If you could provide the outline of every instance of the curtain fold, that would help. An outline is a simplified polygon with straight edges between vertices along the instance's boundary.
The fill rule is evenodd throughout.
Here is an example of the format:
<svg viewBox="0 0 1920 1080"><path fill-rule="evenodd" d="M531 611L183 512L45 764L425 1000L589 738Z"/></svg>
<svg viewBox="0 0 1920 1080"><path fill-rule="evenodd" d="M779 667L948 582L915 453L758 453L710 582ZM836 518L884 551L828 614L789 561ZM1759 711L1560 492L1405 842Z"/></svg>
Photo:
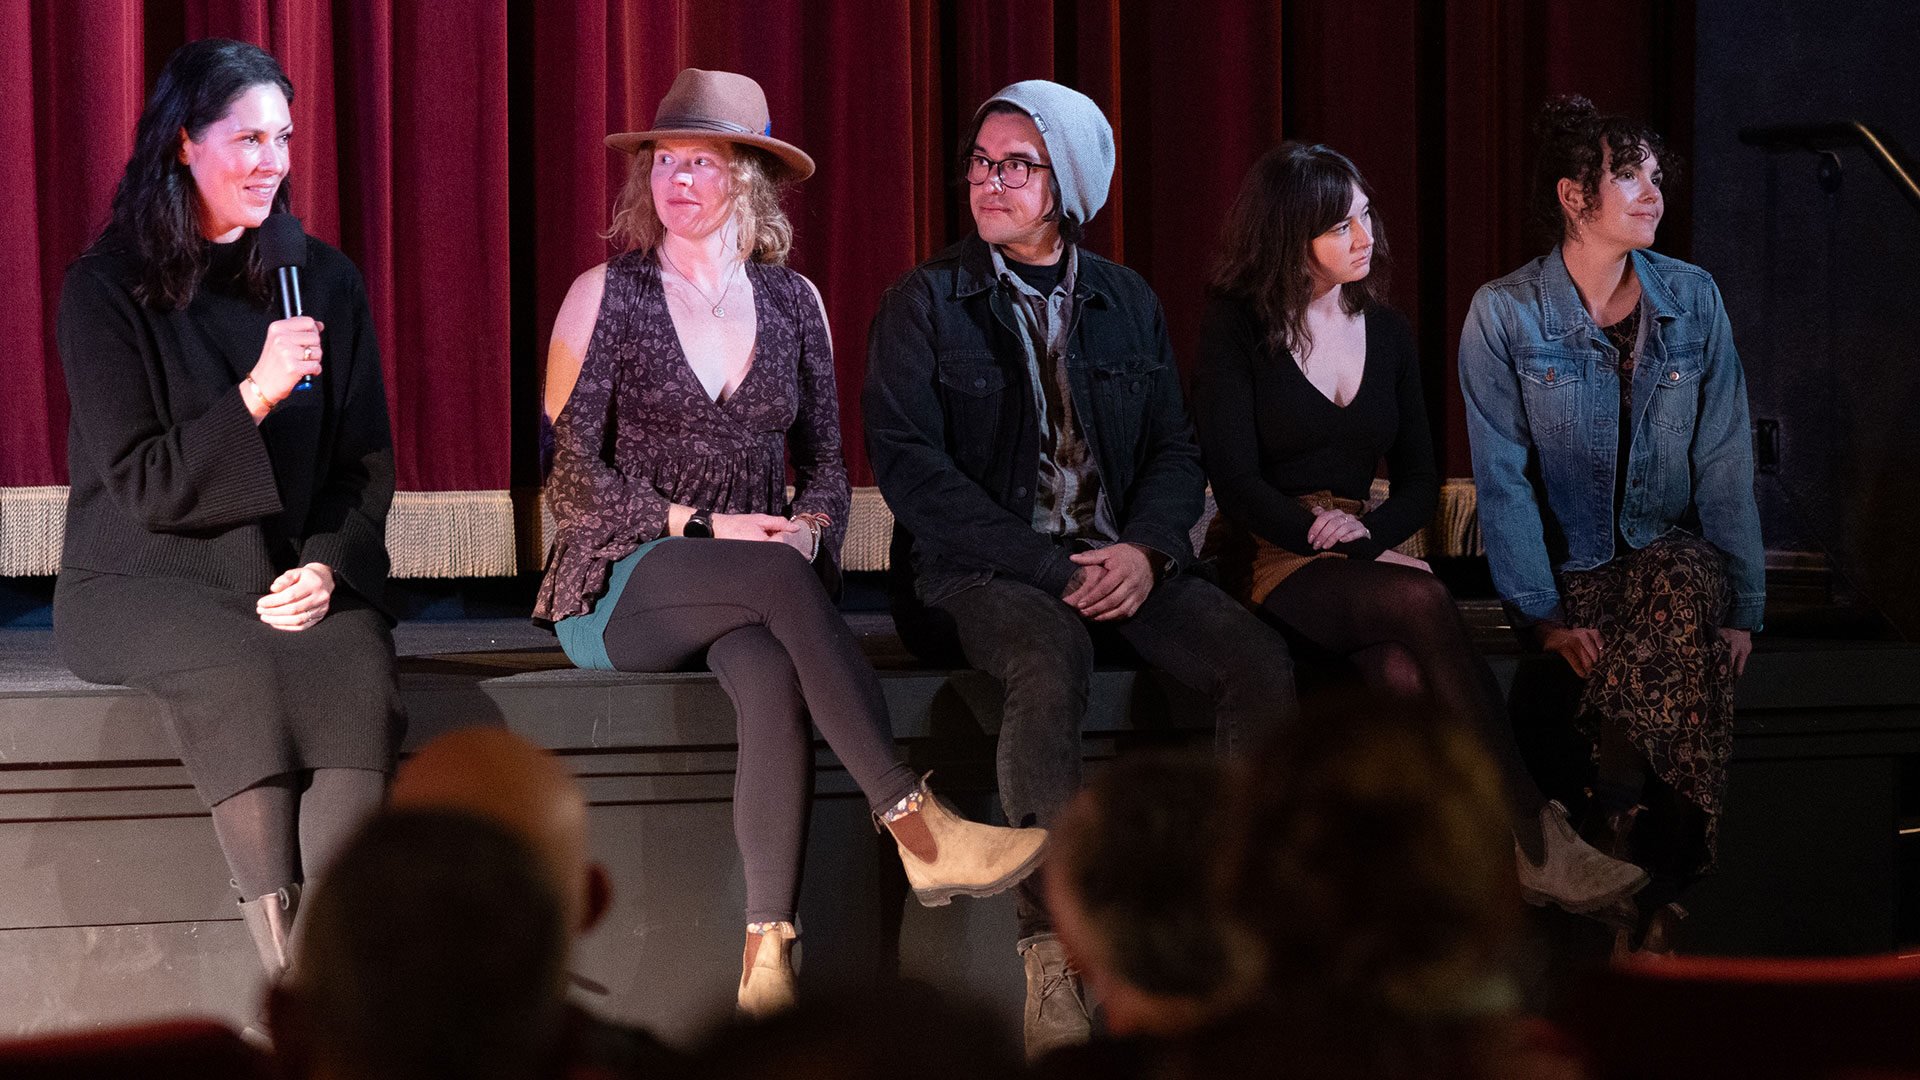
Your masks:
<svg viewBox="0 0 1920 1080"><path fill-rule="evenodd" d="M170 50L191 36L238 36L274 51L296 84L293 200L310 233L338 245L363 269L383 349L401 492L395 516L401 573L498 573L516 570L510 488L536 474L525 449L540 421L538 388L552 320L574 276L612 254L601 235L630 160L602 146L607 132L642 129L682 66L741 70L767 89L775 133L810 151L820 168L788 201L797 232L792 264L820 285L832 324L850 474L870 484L858 407L867 326L886 284L969 229L954 143L985 95L1018 78L1055 78L1085 90L1113 120L1120 155L1113 190L1087 242L1141 272L1161 294L1180 362L1189 368L1220 222L1252 161L1285 136L1321 139L1352 155L1376 186L1396 254L1395 298L1419 331L1442 463L1457 476L1469 461L1452 363L1458 328L1473 290L1532 254L1522 235L1529 117L1545 94L1572 89L1665 126L1683 152L1691 106L1691 3L1638 0L1588 9L1510 0L1386 0L1362 6L1338 0L1195 0L1151 5L1112 0L582 0L457 0L429 6L390 0L0 0L0 131L15 149L0 170L0 538L9 566L56 567L57 549L29 559L4 507L47 504L46 490L65 484L66 398L51 332L61 271L102 225L151 77Z"/></svg>

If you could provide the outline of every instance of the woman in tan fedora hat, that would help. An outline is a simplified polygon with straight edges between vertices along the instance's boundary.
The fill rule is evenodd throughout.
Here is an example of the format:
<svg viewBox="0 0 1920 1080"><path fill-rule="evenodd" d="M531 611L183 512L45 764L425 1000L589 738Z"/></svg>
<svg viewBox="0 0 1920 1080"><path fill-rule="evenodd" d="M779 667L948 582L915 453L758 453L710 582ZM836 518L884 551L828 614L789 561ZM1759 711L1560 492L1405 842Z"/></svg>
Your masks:
<svg viewBox="0 0 1920 1080"><path fill-rule="evenodd" d="M759 1015L792 1002L789 957L811 785L811 720L891 831L917 896L930 905L1003 891L1038 865L1045 833L975 825L949 813L898 758L879 682L821 582L831 580L851 498L841 448L831 344L823 304L810 281L784 266L792 231L777 198L782 185L810 176L814 162L798 148L774 138L759 84L741 74L681 71L647 131L608 136L608 146L636 155L608 235L627 250L576 279L554 323L544 402L553 424L554 454L546 492L558 526L534 618L552 624L569 658L581 668L672 672L705 658L732 699L739 719L734 821L747 881L746 946L738 999L741 1010ZM785 494L790 449L795 494Z"/></svg>

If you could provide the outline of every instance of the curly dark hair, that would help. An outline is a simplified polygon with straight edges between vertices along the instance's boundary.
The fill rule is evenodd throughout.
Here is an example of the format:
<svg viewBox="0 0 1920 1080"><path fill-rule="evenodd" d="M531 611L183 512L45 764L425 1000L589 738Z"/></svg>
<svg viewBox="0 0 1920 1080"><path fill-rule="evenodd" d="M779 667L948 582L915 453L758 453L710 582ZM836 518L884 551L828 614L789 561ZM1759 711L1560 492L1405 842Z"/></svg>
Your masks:
<svg viewBox="0 0 1920 1080"><path fill-rule="evenodd" d="M208 127L225 116L236 100L254 86L277 85L291 105L294 88L275 57L253 44L212 37L191 42L176 50L165 63L136 127L134 149L114 196L108 233L131 247L141 263L140 279L133 288L136 299L150 307L180 309L190 303L207 269L208 241L201 235L196 206L197 193L188 167L179 160L182 129L192 141L202 139ZM245 274L249 291L262 303L271 297L269 278L250 229L238 242L247 245ZM289 185L283 178L273 199L272 212L286 212L290 199Z"/></svg>
<svg viewBox="0 0 1920 1080"><path fill-rule="evenodd" d="M1268 152L1249 171L1223 226L1221 255L1211 284L1220 292L1250 300L1267 331L1267 343L1274 352L1292 351L1296 356L1312 347L1305 315L1315 287L1310 271L1312 241L1346 218L1352 206L1352 192L1356 185L1371 203L1375 194L1350 158L1324 145L1289 141ZM1389 251L1382 218L1376 206L1372 215L1373 246L1372 265L1368 277L1342 285L1341 305L1350 315L1385 301L1389 282Z"/></svg>
<svg viewBox="0 0 1920 1080"><path fill-rule="evenodd" d="M1575 224L1560 204L1557 185L1561 179L1573 179L1580 187L1590 207L1597 200L1604 167L1610 163L1615 170L1629 169L1650 157L1658 160L1663 188L1677 178L1679 164L1659 134L1643 121L1621 115L1602 114L1587 97L1565 94L1546 101L1535 120L1534 133L1539 144L1530 197L1529 224L1537 239L1549 248L1562 242Z"/></svg>

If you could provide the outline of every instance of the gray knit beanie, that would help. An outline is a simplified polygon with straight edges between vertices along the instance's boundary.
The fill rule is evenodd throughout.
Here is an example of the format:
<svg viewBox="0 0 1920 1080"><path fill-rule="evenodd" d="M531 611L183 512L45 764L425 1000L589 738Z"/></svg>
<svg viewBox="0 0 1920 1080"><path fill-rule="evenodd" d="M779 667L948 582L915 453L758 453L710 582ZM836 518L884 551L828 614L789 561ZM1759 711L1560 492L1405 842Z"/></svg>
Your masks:
<svg viewBox="0 0 1920 1080"><path fill-rule="evenodd" d="M977 129L988 107L999 101L1010 104L1027 114L1040 132L1058 182L1062 214L1085 226L1106 202L1115 162L1115 148L1111 124L1091 98L1069 87L1048 80L1029 80L1010 84L988 99L975 114L974 123Z"/></svg>

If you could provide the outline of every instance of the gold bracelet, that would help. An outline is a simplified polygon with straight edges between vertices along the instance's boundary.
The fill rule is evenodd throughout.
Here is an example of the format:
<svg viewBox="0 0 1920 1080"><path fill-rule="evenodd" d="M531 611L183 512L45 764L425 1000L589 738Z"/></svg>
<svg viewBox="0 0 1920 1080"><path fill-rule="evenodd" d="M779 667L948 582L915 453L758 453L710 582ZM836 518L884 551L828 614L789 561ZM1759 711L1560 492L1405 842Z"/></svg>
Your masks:
<svg viewBox="0 0 1920 1080"><path fill-rule="evenodd" d="M243 394L244 399L244 388L250 388L252 392L265 407L266 411L272 413L281 402L268 397L253 378L249 375L242 380Z"/></svg>

